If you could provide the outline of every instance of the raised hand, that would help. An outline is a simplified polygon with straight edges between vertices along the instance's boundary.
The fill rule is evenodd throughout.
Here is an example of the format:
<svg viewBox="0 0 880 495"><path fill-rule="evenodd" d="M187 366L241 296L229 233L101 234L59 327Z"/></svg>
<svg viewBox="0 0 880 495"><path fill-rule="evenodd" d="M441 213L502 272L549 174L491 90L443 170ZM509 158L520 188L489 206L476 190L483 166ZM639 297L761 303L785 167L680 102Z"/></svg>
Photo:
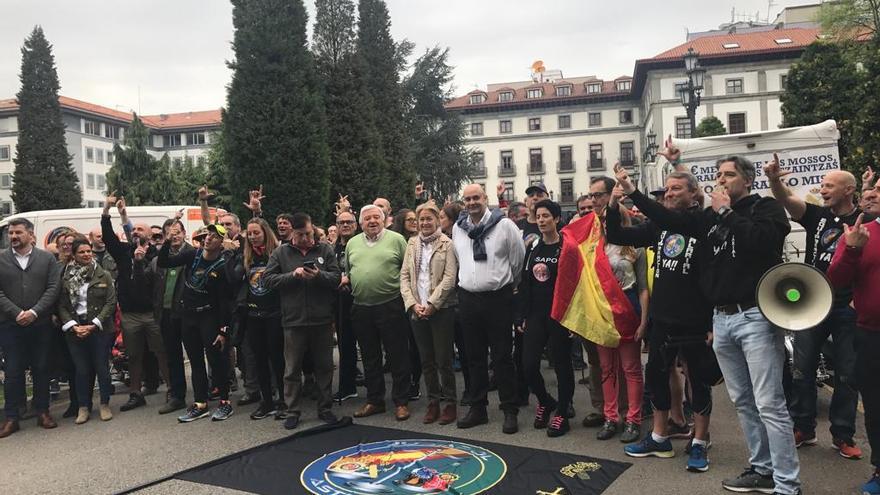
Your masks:
<svg viewBox="0 0 880 495"><path fill-rule="evenodd" d="M680 149L676 147L673 143L673 138L671 133L664 142L663 148L657 153L667 159L670 163L674 163L678 161L681 157L681 153Z"/></svg>
<svg viewBox="0 0 880 495"><path fill-rule="evenodd" d="M862 175L862 190L871 189L873 185L875 177L875 173L871 166L868 166L865 171Z"/></svg>
<svg viewBox="0 0 880 495"><path fill-rule="evenodd" d="M711 206L714 211L717 212L723 207L730 207L731 201L727 191L725 187L721 186L718 186L709 194L711 198Z"/></svg>
<svg viewBox="0 0 880 495"><path fill-rule="evenodd" d="M635 187L631 181L629 173L618 161L614 166L613 169L615 173L615 176L621 189L624 194L630 194L636 190Z"/></svg>
<svg viewBox="0 0 880 495"><path fill-rule="evenodd" d="M338 216L339 213L346 212L351 212L351 205L348 199L348 195L343 196L342 194L339 194L339 198L335 205L335 210L334 215Z"/></svg>
<svg viewBox="0 0 880 495"><path fill-rule="evenodd" d="M417 198L421 198L425 190L424 186L422 181L420 181L416 184L415 189L415 197Z"/></svg>
<svg viewBox="0 0 880 495"><path fill-rule="evenodd" d="M792 173L792 171L783 169L780 166L778 157L777 153L773 153L773 159L769 162L764 165L763 169L765 174L769 180L774 181Z"/></svg>
<svg viewBox="0 0 880 495"><path fill-rule="evenodd" d="M261 184L258 190L251 190L249 193L249 201L242 204L254 214L259 214L261 211L261 201L266 198L263 194L263 185Z"/></svg>
<svg viewBox="0 0 880 495"><path fill-rule="evenodd" d="M138 243L138 247L135 249L134 254L134 259L138 261L140 261L144 259L146 255L147 251L147 246L139 244Z"/></svg>
<svg viewBox="0 0 880 495"><path fill-rule="evenodd" d="M104 208L105 212L109 212L109 209L115 206L117 202L116 193L116 191L105 197L105 203Z"/></svg>
<svg viewBox="0 0 880 495"><path fill-rule="evenodd" d="M620 200L625 196L623 188L620 184L617 184L612 190L610 198L610 204L614 205L618 205Z"/></svg>
<svg viewBox="0 0 880 495"><path fill-rule="evenodd" d="M496 194L498 198L504 197L503 196L506 190L506 187L503 181L501 181L497 184L496 189Z"/></svg>
<svg viewBox="0 0 880 495"><path fill-rule="evenodd" d="M209 191L207 186L206 184L204 185L198 189L198 200L201 201L208 201L212 196L212 195Z"/></svg>
<svg viewBox="0 0 880 495"><path fill-rule="evenodd" d="M124 196L120 196L116 202L116 206L117 210L120 214L120 215L125 216L126 214L126 202Z"/></svg>
<svg viewBox="0 0 880 495"><path fill-rule="evenodd" d="M844 237L847 246L858 249L863 247L867 242L869 238L869 233L867 229L863 224L864 218L864 213L861 213L853 226L844 225Z"/></svg>

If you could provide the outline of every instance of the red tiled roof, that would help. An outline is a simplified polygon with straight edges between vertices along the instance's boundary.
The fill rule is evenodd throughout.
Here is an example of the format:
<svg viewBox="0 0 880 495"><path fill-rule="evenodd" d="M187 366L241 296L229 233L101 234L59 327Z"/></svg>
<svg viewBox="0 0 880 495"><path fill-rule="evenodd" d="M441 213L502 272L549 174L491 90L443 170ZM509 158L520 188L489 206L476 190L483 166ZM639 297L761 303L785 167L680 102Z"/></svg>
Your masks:
<svg viewBox="0 0 880 495"><path fill-rule="evenodd" d="M820 28L790 28L756 32L724 34L696 38L657 55L649 60L681 59L690 48L699 53L700 58L730 55L739 55L749 53L759 53L790 49L802 49L815 41L820 33ZM790 39L791 43L778 44L776 39ZM725 44L739 44L737 48L724 48Z"/></svg>
<svg viewBox="0 0 880 495"><path fill-rule="evenodd" d="M508 105L525 102L532 102L555 101L587 96L594 97L613 95L627 95L630 91L617 91L615 81L607 81L591 80L581 84L559 81L555 83L537 83L517 89L507 88L502 88L488 92L480 90L474 90L465 95L453 99L444 106L448 109L478 108L497 104ZM572 84L571 96L556 96L555 86ZM597 82L602 82L603 86L601 93L587 93L585 85ZM527 90L542 87L544 96L540 98L526 98ZM470 104L470 97L474 94L486 94L487 98L483 103L475 104ZM502 92L513 92L514 96L512 101L499 102L498 94Z"/></svg>

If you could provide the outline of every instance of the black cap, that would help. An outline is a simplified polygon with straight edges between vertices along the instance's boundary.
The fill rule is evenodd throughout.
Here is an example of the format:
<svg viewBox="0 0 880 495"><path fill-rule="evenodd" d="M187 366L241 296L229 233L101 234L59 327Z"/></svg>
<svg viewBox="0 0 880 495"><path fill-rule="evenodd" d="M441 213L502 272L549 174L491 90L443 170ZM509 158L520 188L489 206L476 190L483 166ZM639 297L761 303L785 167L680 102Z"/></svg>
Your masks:
<svg viewBox="0 0 880 495"><path fill-rule="evenodd" d="M528 187L525 192L527 196L537 191L541 191L545 194L549 194L547 189L545 185L542 183L537 183L539 184L534 184Z"/></svg>
<svg viewBox="0 0 880 495"><path fill-rule="evenodd" d="M666 192L666 188L660 188L650 192L651 195L654 196L664 196Z"/></svg>

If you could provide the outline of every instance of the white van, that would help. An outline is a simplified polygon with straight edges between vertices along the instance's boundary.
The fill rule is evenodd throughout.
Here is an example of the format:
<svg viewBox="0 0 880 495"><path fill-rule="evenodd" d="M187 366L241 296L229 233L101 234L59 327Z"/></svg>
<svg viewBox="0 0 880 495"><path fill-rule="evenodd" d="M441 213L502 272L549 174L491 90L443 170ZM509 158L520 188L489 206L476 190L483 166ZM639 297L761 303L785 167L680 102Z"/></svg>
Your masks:
<svg viewBox="0 0 880 495"><path fill-rule="evenodd" d="M0 220L0 249L9 249L7 232L9 221L16 218L26 218L33 223L37 247L45 249L54 242L59 233L70 230L85 234L94 228L99 227L103 208L80 208L76 209L50 210L17 213ZM200 208L196 206L173 205L171 206L127 206L127 213L131 223L142 223L161 226L169 218L173 218L179 211L184 210L181 220L187 229L187 239L196 230L203 225ZM120 236L123 231L118 212L113 207L110 212L114 229ZM215 218L216 210L211 208L211 219Z"/></svg>

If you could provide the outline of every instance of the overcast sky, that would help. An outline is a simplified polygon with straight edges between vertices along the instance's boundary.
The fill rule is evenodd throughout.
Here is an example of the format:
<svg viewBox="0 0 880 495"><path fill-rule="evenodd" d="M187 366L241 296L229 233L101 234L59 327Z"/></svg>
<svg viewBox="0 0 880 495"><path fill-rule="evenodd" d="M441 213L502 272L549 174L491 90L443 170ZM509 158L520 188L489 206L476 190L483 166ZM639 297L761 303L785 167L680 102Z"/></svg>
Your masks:
<svg viewBox="0 0 880 495"><path fill-rule="evenodd" d="M63 95L123 110L139 110L144 114L170 113L223 107L230 74L224 62L232 57L230 44L232 39L231 5L226 0L153 0L149 2L92 0L3 0L3 14L0 20L0 99L13 97L19 88L20 46L35 24L41 24L54 49ZM686 31L706 31L731 20L731 10L767 17L768 0L668 0L662 3L644 0L599 1L595 0L387 0L395 39L407 38L417 44L417 54L434 45L450 46L457 95L491 83L528 79L531 62L540 58L548 69L561 69L566 77L594 75L607 80L631 73L636 58L648 58L685 41ZM775 0L769 9L771 21L784 6L814 3L810 0ZM314 0L306 1L312 23Z"/></svg>

